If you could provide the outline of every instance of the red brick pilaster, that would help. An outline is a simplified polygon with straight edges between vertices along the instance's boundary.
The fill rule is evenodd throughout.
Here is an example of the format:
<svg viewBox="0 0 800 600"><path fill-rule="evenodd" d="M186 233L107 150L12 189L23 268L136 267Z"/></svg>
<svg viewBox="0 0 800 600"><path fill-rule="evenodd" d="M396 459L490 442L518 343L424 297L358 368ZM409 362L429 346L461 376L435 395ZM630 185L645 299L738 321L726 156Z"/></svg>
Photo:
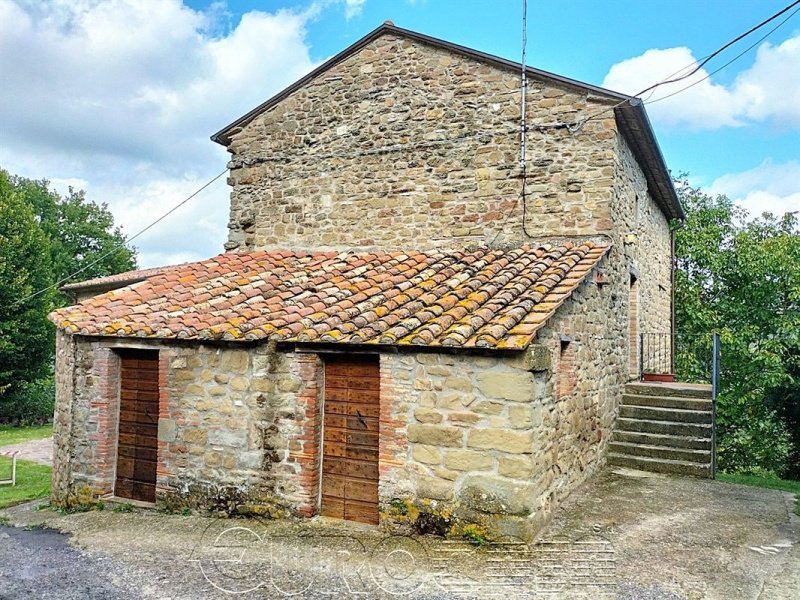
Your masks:
<svg viewBox="0 0 800 600"><path fill-rule="evenodd" d="M403 466L403 458L407 453L408 445L405 420L398 417L402 400L401 396L403 392L402 387L392 378L392 356L380 354L380 400L379 443L379 484L382 488L384 483L392 480L396 469Z"/></svg>
<svg viewBox="0 0 800 600"><path fill-rule="evenodd" d="M87 429L87 436L93 447L96 492L100 494L113 493L118 429L117 421L119 412L119 356L109 348L99 346L95 348L92 373L97 383L97 394L91 399L89 418L85 425Z"/></svg>
<svg viewBox="0 0 800 600"><path fill-rule="evenodd" d="M557 375L557 397L559 400L567 397L571 395L575 392L577 385L577 366L575 342L561 342L561 348L558 362Z"/></svg>
<svg viewBox="0 0 800 600"><path fill-rule="evenodd" d="M290 436L288 462L297 465L298 469L293 476L296 478L302 498L296 505L296 512L301 516L310 517L318 512L318 494L320 483L320 456L322 419L320 397L321 363L316 354L295 354L299 376L302 381L302 387L296 398L298 426L297 434Z"/></svg>

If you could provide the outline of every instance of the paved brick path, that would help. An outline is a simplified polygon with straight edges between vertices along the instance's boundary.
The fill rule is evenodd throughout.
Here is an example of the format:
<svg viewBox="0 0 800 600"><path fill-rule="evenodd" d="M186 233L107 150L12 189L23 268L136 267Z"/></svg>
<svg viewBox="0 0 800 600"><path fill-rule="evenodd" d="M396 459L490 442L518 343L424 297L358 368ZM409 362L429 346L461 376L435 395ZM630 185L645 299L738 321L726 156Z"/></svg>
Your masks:
<svg viewBox="0 0 800 600"><path fill-rule="evenodd" d="M19 451L17 458L21 460L28 460L39 463L52 466L52 454L53 442L52 438L45 438L7 446L0 446L0 454L11 453L9 452Z"/></svg>

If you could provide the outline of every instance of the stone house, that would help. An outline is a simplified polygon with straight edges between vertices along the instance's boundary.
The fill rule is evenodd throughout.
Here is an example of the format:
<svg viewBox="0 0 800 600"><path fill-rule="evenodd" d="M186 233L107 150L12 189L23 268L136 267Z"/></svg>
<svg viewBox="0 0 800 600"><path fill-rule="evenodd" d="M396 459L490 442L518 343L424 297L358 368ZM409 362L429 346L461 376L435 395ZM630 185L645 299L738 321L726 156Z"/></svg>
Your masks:
<svg viewBox="0 0 800 600"><path fill-rule="evenodd" d="M561 500L603 463L623 388L637 371L637 331L671 331L672 251L669 221L683 215L643 107L636 99L535 69L528 68L525 196L519 159L520 64L385 24L211 138L230 151L230 233L225 253L204 261L70 285L80 302L50 315L58 330L53 501L68 504L80 496L109 496L231 510L241 514L323 515L372 523L400 521L423 510L525 536L533 534Z"/></svg>

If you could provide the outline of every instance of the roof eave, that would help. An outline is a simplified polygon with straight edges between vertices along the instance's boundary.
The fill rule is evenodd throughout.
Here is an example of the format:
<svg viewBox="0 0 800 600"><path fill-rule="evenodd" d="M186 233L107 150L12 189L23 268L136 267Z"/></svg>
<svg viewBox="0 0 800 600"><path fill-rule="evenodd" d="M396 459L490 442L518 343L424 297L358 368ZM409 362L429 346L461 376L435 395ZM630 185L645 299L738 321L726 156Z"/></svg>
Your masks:
<svg viewBox="0 0 800 600"><path fill-rule="evenodd" d="M648 116L641 100L636 98L629 102L615 107L615 115L620 131L628 141L634 154L641 167L652 195L666 216L670 219L685 220L685 214L681 205L670 174Z"/></svg>

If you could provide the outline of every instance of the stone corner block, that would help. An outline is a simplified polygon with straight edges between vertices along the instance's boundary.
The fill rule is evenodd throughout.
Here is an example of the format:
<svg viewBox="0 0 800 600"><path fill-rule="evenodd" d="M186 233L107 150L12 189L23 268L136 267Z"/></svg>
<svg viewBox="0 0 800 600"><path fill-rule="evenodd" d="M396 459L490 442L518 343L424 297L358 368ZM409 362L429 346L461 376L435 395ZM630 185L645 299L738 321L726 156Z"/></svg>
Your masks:
<svg viewBox="0 0 800 600"><path fill-rule="evenodd" d="M458 447L462 445L463 435L463 430L459 428L439 425L421 424L410 424L408 427L408 440L413 443L425 444L433 446Z"/></svg>
<svg viewBox="0 0 800 600"><path fill-rule="evenodd" d="M477 374L477 388L489 399L502 399L520 402L529 402L533 400L534 394L534 384L532 376L528 373L519 371L488 371Z"/></svg>
<svg viewBox="0 0 800 600"><path fill-rule="evenodd" d="M528 515L534 512L537 501L536 490L531 483L510 480L490 475L468 475L458 493L459 500L468 507L487 514Z"/></svg>
<svg viewBox="0 0 800 600"><path fill-rule="evenodd" d="M532 345L523 352L511 358L507 359L507 364L514 368L532 372L548 372L552 370L552 352L547 346L541 345Z"/></svg>

